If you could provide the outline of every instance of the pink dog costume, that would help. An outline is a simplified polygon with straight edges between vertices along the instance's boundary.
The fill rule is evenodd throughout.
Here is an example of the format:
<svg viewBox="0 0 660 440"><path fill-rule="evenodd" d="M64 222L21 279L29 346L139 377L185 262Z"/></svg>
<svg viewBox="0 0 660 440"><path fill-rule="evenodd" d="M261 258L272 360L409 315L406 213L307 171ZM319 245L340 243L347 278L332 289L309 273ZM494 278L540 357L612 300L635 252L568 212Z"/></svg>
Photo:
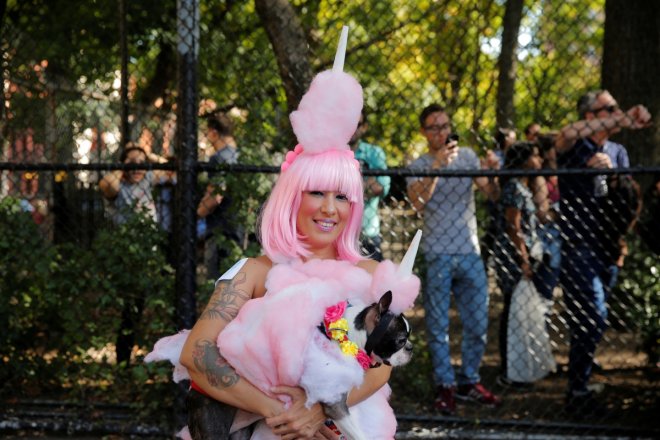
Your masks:
<svg viewBox="0 0 660 440"><path fill-rule="evenodd" d="M318 401L333 402L363 382L364 371L355 358L344 354L337 343L326 338L318 329L327 308L345 300L359 309L378 301L382 294L391 289L394 298L389 309L396 314L411 308L419 291L420 280L410 273L419 238L419 232L410 248L416 248L405 257L400 268L390 261L380 263L373 275L348 261L312 259L308 261L272 258L275 263L266 278L266 294L261 298L250 299L240 310L239 314L219 335L217 343L221 353L238 374L267 394L276 385L302 386L308 394L308 406ZM300 154L336 153L351 155L348 143L358 124L362 105L362 89L355 79L342 71L346 34L345 27L333 70L318 74L302 100L297 111L291 114L291 121L300 145L287 154L287 161L281 166L284 174ZM393 439L396 429L396 421L388 400L391 389L386 385L368 399L350 408L366 437L372 439ZM184 332L159 340L144 361L169 360L175 365L174 381L190 377L178 360L188 333ZM262 421L255 430L252 439L273 439L277 438ZM240 412L233 426L238 429L254 419ZM229 271L238 272L244 260Z"/></svg>

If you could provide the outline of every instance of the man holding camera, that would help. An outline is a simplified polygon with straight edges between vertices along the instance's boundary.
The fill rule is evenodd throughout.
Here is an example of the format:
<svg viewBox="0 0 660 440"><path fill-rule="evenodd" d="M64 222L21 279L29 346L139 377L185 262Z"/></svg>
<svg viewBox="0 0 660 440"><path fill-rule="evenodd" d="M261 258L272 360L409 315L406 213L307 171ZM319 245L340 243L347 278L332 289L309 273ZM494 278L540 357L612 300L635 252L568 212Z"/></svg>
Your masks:
<svg viewBox="0 0 660 440"><path fill-rule="evenodd" d="M486 345L488 318L488 296L487 279L480 252L476 221L473 182L490 200L497 200L499 191L497 183L487 177L412 177L407 179L407 191L413 207L424 216L424 232L422 246L428 266L425 290L425 306L429 343L438 395L433 405L443 414L455 414L457 399L495 407L501 400L480 384L479 368ZM496 168L498 164L492 158L482 163L472 149L458 146L458 137L453 134L449 115L443 107L433 103L423 110L419 119L422 133L428 141L428 152L413 162L409 168L417 170L474 170ZM456 379L451 363L448 329L451 291L453 292L463 326L462 357L461 370Z"/></svg>

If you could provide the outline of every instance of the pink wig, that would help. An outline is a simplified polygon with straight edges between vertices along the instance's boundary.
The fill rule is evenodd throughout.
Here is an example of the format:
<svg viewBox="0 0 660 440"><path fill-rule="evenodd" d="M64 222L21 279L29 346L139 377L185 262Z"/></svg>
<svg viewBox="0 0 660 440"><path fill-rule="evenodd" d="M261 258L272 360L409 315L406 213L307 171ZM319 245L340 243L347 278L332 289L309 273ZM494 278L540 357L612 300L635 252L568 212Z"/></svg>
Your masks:
<svg viewBox="0 0 660 440"><path fill-rule="evenodd" d="M364 258L359 251L358 243L364 206L362 178L358 164L348 144L357 127L363 103L361 86L352 76L342 71L348 28L344 27L333 70L319 73L312 82L309 89L302 98L296 111L291 113L290 119L299 144L294 151L287 153L287 159L282 166L282 172L261 214L260 233L261 244L269 258L276 263L311 255L297 229L296 219L303 191L329 191L343 193L352 202L348 223L335 243L338 258L354 263Z"/></svg>
<svg viewBox="0 0 660 440"><path fill-rule="evenodd" d="M260 241L267 256L274 262L283 262L302 257L306 257L311 254L297 230L297 216L303 191L334 191L346 195L351 203L350 215L346 226L336 242L337 255L340 260L346 260L354 263L364 258L359 252L359 237L364 206L362 176L350 151L332 150L317 154L300 154L286 171L281 173L261 213L260 220Z"/></svg>

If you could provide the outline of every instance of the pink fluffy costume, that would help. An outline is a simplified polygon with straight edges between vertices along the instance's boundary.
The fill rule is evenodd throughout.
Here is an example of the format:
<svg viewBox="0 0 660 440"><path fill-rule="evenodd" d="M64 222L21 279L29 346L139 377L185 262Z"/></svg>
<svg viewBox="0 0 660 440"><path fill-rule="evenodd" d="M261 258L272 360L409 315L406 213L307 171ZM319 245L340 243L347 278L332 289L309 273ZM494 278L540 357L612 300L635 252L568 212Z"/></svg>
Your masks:
<svg viewBox="0 0 660 440"><path fill-rule="evenodd" d="M328 308L346 300L359 310L379 300L386 291L392 291L393 299L389 310L398 315L412 306L420 288L419 279L411 274L413 255L403 271L390 261L381 262L372 275L348 261L314 259L304 262L300 259L289 261L270 257L276 262L266 277L266 293L263 297L249 300L240 310L237 317L224 328L217 341L221 353L238 374L271 396L271 388L278 385L299 386L306 390L309 405L319 401L335 402L364 380L364 371L355 357L343 353L336 341L328 339L318 329ZM282 168L283 173L299 153L312 154L335 149L342 153L351 153L347 143L356 128L362 105L362 89L355 79L342 71L343 51L338 68L336 57L334 70L320 73L315 78L296 111L291 116L292 125L302 147L290 152ZM396 420L388 402L390 387L386 385L368 399L350 408L351 413L368 439L393 439L396 429ZM179 357L188 333L184 332L159 340L144 361L169 360L175 365L174 381L190 378L184 367L179 364ZM262 421L253 434L252 439L277 438ZM239 412L237 419L245 419L246 415ZM286 402L287 396L277 396ZM356 338L349 333L349 340Z"/></svg>
<svg viewBox="0 0 660 440"><path fill-rule="evenodd" d="M393 294L392 312L399 313L411 307L419 291L420 282L416 276L400 276L395 264L390 261L380 263L373 275L347 261L325 260L312 260L305 262L297 261L287 264L277 264L269 271L266 282L267 294L263 297L250 300L241 309L238 315L218 336L218 345L223 356L241 376L269 395L271 387L278 385L300 386L306 390L309 404L320 401L333 402L362 382L364 371L354 357L344 355L336 342L326 338L317 328L322 321L327 308L347 299L353 307L362 307L377 301L384 292L391 290ZM350 408L364 433L369 439L393 439L396 429L396 420L388 402L390 387L386 385L368 399ZM159 340L144 361L169 360L175 365L174 381L190 378L178 361L188 331ZM273 439L278 438L261 422L253 435L253 439ZM248 418L244 413L239 418Z"/></svg>

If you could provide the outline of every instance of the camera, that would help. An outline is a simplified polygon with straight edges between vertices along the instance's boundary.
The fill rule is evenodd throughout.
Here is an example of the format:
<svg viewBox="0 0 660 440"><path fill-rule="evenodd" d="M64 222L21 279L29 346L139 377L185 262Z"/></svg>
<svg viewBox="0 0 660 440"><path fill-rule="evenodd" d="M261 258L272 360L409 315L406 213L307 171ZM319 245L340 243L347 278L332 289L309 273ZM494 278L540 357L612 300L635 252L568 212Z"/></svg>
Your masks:
<svg viewBox="0 0 660 440"><path fill-rule="evenodd" d="M451 133L447 138L445 142L445 145L449 144L451 142L460 140L459 139L459 135L454 133Z"/></svg>

